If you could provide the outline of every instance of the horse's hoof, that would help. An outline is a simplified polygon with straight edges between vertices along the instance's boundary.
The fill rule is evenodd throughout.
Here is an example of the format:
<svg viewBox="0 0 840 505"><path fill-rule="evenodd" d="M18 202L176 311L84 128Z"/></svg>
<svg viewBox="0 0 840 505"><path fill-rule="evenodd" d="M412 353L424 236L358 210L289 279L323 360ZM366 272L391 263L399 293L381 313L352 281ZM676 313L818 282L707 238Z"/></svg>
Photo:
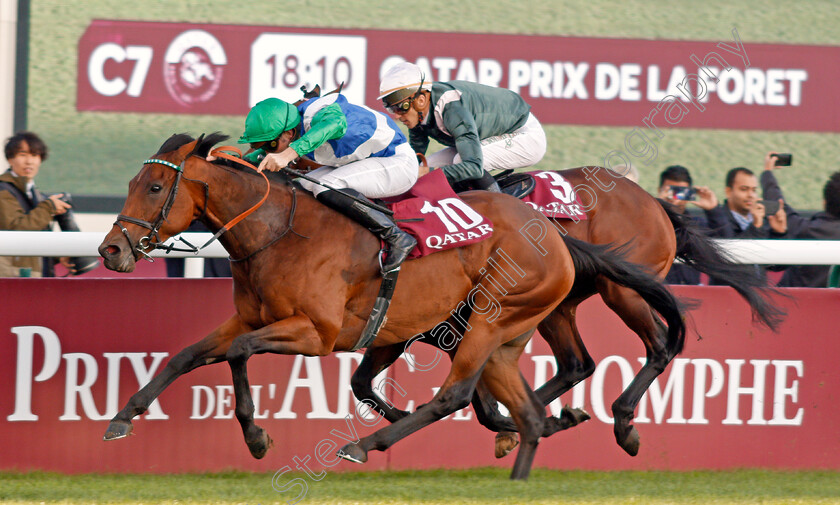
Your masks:
<svg viewBox="0 0 840 505"><path fill-rule="evenodd" d="M569 427L577 425L590 419L591 417L585 410L578 408L573 408L566 404L561 411L561 418L566 417L569 421Z"/></svg>
<svg viewBox="0 0 840 505"><path fill-rule="evenodd" d="M519 443L517 434L513 432L499 432L495 438L495 457L498 459L502 458L510 454Z"/></svg>
<svg viewBox="0 0 840 505"><path fill-rule="evenodd" d="M273 445L273 441L263 428L259 428L258 436L254 439L246 441L247 444L252 456L256 459L262 459Z"/></svg>
<svg viewBox="0 0 840 505"><path fill-rule="evenodd" d="M640 446L640 436L638 432L634 426L630 426L627 436L624 437L623 440L617 440L617 441L621 448L631 456L635 456L638 454Z"/></svg>
<svg viewBox="0 0 840 505"><path fill-rule="evenodd" d="M133 427L132 422L119 420L121 421L112 420L109 425L103 437L103 441L117 440L126 437L132 433Z"/></svg>
<svg viewBox="0 0 840 505"><path fill-rule="evenodd" d="M359 447L358 443L349 443L340 449L337 453L338 456L344 459L357 463L363 463L367 462L367 453Z"/></svg>

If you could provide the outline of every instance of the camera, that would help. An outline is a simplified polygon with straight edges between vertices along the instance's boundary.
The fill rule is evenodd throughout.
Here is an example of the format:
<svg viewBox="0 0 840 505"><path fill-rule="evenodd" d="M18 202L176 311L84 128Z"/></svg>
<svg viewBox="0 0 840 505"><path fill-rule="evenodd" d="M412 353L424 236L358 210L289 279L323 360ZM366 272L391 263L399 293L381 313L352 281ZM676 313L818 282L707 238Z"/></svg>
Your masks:
<svg viewBox="0 0 840 505"><path fill-rule="evenodd" d="M788 153L782 153L773 155L776 159L774 165L775 166L790 166L792 162L792 154Z"/></svg>
<svg viewBox="0 0 840 505"><path fill-rule="evenodd" d="M95 257L72 257L68 259L72 265L74 270L71 275L79 275L95 269L99 266L99 258ZM65 213L60 215L56 215L54 219L58 224L62 232L77 232L81 230L75 220L75 216L70 208ZM63 193L59 199L64 202L72 206L73 205L70 193Z"/></svg>
<svg viewBox="0 0 840 505"><path fill-rule="evenodd" d="M675 200L686 201L691 201L695 200L696 196L696 189L692 187L676 186L671 185L670 189Z"/></svg>

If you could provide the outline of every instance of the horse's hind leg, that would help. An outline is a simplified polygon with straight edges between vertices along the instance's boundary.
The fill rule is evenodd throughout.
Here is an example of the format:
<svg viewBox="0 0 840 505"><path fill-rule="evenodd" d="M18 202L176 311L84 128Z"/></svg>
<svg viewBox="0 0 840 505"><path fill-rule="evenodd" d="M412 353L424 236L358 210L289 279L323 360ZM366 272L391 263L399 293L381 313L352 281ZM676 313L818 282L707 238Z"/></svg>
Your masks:
<svg viewBox="0 0 840 505"><path fill-rule="evenodd" d="M538 330L549 345L555 358L558 369L557 374L536 390L536 394L545 407L592 374L596 368L595 363L582 341L576 323L576 311L579 301L564 301L538 325Z"/></svg>
<svg viewBox="0 0 840 505"><path fill-rule="evenodd" d="M546 406L592 374L595 369L595 362L588 353L582 341L576 325L576 309L581 299L564 301L538 325L540 334L550 346L555 357L558 369L557 374L535 391L543 406ZM560 418L550 417L543 436L547 436L561 430L575 426L589 419L589 415L582 409L564 407ZM517 437L515 433L505 430L497 434L495 444L495 452L497 459L506 456L517 444Z"/></svg>
<svg viewBox="0 0 840 505"><path fill-rule="evenodd" d="M605 303L642 339L646 350L646 362L629 385L612 405L614 420L614 431L617 443L632 457L638 453L640 443L638 431L631 423L636 408L643 395L650 385L665 369L676 354L676 350L670 349L667 340L667 328L652 311L649 305L635 292L606 281L598 286Z"/></svg>
<svg viewBox="0 0 840 505"><path fill-rule="evenodd" d="M145 412L149 406L162 392L170 384L178 377L200 366L225 360L225 354L236 336L246 331L246 327L239 317L235 315L202 340L183 349L168 362L164 369L139 391L133 395L125 406L111 421L104 436L104 440L113 440L125 437L130 434L133 428L131 420L136 416Z"/></svg>
<svg viewBox="0 0 840 505"><path fill-rule="evenodd" d="M503 346L491 356L482 374L482 381L490 392L507 407L515 421L521 436L521 442L510 479L527 479L534 459L539 439L543 432L545 417L545 409L520 372L518 366L518 359L523 349L522 347Z"/></svg>

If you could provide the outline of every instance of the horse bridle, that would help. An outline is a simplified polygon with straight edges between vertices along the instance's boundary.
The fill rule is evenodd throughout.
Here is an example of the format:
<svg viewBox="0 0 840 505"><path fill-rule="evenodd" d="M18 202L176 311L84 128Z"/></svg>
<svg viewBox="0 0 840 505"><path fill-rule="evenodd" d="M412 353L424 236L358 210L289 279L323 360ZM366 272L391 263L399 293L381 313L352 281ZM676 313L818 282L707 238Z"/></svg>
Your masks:
<svg viewBox="0 0 840 505"><path fill-rule="evenodd" d="M172 246L163 246L159 236L160 228L166 220L176 198L181 179L183 178L190 181L203 184L205 192L204 208L202 212L202 217L206 212L207 202L209 195L209 186L204 182L183 177L183 172L188 156L178 165L168 161L154 158L145 160L143 165L157 163L176 170L176 178L163 205L160 213L154 223L129 216L119 214L114 224L118 226L134 252L143 256L151 262L155 260L146 252L159 248L166 249ZM139 239L136 245L132 243L131 237L121 221L137 225L150 230L147 235Z"/></svg>
<svg viewBox="0 0 840 505"><path fill-rule="evenodd" d="M193 155L188 155L179 165L163 160L155 158L145 160L143 164L160 164L176 170L176 178L164 203L159 216L154 223L121 214L117 218L114 224L118 226L134 252L141 255L151 262L155 260L146 252L156 249L161 249L167 252L176 251L189 252L197 254L216 240L233 226L258 209L267 199L270 189L270 184L264 173L259 172L266 182L266 192L260 201L250 208L221 227L204 245L197 247L180 237L176 239L187 245L189 249L176 247L172 244L166 246L160 241L159 232L161 227L166 220L175 200L181 180L185 180L202 184L204 188L204 203L202 213L198 216L198 220L206 214L209 195L209 186L206 182L185 177L183 173L186 162ZM143 237L134 246L126 228L122 225L121 221L137 225L150 230L148 234ZM216 149L209 154L232 160L252 168L240 160L221 152L221 149L239 150L234 147L227 146Z"/></svg>

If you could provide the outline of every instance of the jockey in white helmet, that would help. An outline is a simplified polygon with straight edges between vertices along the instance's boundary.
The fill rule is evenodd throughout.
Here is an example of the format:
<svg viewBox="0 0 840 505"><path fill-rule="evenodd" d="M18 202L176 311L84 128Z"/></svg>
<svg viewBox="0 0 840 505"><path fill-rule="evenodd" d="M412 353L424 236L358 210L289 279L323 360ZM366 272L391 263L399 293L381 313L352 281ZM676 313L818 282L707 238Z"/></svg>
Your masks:
<svg viewBox="0 0 840 505"><path fill-rule="evenodd" d="M379 97L383 102L384 107L409 129L409 143L416 152L425 154L431 137L447 147L426 157L431 168L441 168L451 184L472 180L481 189L498 188L487 170L512 169L532 166L541 160L546 150L546 137L541 125L530 111L530 106L517 94L509 90L464 81L432 82L417 65L403 61L389 69L382 78Z"/></svg>

